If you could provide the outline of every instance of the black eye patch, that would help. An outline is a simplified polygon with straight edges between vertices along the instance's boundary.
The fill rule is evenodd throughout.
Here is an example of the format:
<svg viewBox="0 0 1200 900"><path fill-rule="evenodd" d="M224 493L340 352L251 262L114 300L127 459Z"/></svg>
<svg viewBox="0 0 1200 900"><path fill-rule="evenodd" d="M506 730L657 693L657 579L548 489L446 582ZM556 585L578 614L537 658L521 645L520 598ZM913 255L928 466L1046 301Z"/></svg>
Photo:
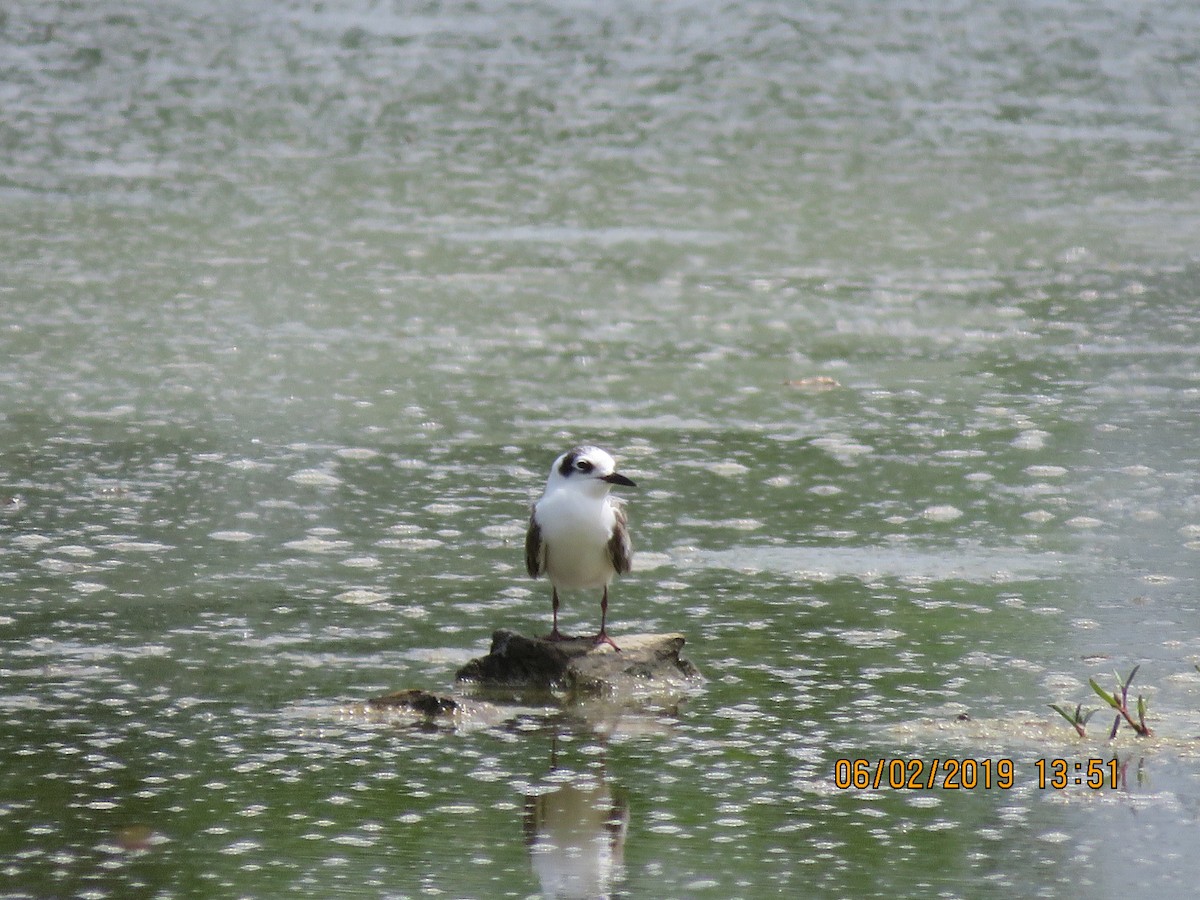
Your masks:
<svg viewBox="0 0 1200 900"><path fill-rule="evenodd" d="M584 460L578 460L576 463L576 467L579 471L587 473L592 471L594 467L590 461Z"/></svg>

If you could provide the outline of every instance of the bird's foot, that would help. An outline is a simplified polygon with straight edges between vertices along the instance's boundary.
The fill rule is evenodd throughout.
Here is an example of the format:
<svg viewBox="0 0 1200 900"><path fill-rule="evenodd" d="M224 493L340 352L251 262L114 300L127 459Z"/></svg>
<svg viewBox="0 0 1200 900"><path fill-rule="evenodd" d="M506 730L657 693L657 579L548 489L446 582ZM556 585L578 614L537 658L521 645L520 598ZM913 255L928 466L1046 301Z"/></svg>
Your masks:
<svg viewBox="0 0 1200 900"><path fill-rule="evenodd" d="M556 627L543 639L552 642L560 642L572 640L572 637L562 634Z"/></svg>
<svg viewBox="0 0 1200 900"><path fill-rule="evenodd" d="M621 648L607 635L606 631L603 630L592 639L595 646L606 644L612 647L614 651L620 652Z"/></svg>

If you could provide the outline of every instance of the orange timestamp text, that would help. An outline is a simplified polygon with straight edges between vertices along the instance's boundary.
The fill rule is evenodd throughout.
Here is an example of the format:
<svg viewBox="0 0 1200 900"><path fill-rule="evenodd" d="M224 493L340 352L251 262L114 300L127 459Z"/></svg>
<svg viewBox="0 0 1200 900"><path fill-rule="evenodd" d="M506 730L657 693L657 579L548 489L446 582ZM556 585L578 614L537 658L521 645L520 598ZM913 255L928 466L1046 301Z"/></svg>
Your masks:
<svg viewBox="0 0 1200 900"><path fill-rule="evenodd" d="M1011 758L839 758L834 765L834 786L839 789L900 789L941 790L1012 789L1017 785L1018 766ZM1094 758L1078 761L1059 759L1036 759L1031 765L1039 789L1061 790L1073 785L1099 790L1106 788L1117 789L1121 782L1122 768L1116 757L1109 760Z"/></svg>

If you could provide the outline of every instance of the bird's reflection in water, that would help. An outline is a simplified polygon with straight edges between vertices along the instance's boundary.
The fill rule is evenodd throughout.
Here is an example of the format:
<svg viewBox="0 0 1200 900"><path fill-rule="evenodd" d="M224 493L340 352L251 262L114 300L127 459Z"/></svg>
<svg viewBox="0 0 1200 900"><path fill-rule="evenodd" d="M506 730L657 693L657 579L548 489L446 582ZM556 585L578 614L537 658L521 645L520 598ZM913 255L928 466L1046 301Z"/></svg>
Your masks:
<svg viewBox="0 0 1200 900"><path fill-rule="evenodd" d="M524 830L533 870L540 883L543 896L550 898L609 898L623 876L624 845L629 821L628 803L622 792L608 784L603 763L585 772L574 772L558 766L557 737L551 754L551 772L544 781L545 790L526 796L524 810Z"/></svg>

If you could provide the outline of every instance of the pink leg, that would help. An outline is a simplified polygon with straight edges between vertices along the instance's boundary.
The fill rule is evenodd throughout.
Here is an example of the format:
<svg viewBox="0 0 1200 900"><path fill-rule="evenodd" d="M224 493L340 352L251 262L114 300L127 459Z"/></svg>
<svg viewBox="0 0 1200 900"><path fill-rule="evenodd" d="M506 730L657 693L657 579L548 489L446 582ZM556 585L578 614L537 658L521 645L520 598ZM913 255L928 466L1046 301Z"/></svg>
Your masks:
<svg viewBox="0 0 1200 900"><path fill-rule="evenodd" d="M552 589L552 599L553 621L552 630L547 639L551 641L559 641L568 640L568 638L559 632L557 621L557 615L560 602L556 587Z"/></svg>
<svg viewBox="0 0 1200 900"><path fill-rule="evenodd" d="M602 618L601 627L599 633L595 636L594 641L597 645L605 643L609 645L616 651L620 652L620 647L607 635L606 628L606 620L608 603L607 596L607 586L605 586L603 592L601 604L602 614Z"/></svg>

